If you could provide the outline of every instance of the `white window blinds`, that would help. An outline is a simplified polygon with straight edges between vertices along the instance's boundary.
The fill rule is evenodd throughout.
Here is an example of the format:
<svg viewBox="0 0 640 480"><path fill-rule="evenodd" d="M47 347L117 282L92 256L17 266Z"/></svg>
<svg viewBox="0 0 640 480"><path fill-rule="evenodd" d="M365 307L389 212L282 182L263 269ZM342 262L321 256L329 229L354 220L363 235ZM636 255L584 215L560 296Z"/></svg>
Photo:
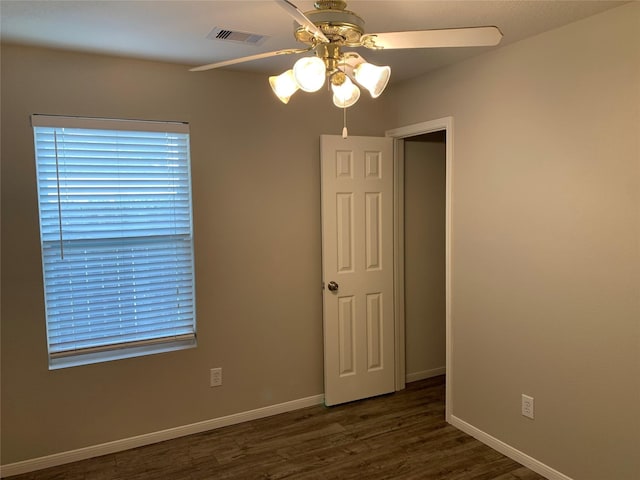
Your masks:
<svg viewBox="0 0 640 480"><path fill-rule="evenodd" d="M34 127L48 343L51 367L56 368L58 358L85 356L86 360L71 364L91 362L187 347L195 345L195 306L188 124L127 121L34 115L31 120Z"/></svg>

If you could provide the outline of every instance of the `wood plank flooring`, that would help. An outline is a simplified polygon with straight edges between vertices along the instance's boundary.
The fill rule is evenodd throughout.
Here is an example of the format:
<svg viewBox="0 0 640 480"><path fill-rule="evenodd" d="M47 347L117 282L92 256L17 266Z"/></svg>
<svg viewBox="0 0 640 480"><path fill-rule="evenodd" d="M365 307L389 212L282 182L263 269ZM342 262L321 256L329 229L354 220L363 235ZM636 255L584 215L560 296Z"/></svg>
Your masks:
<svg viewBox="0 0 640 480"><path fill-rule="evenodd" d="M444 422L444 376L408 384L405 391L330 408L317 406L126 451L9 478L15 480L121 480L290 479L313 480L337 479L460 480L539 480L544 478L484 445Z"/></svg>

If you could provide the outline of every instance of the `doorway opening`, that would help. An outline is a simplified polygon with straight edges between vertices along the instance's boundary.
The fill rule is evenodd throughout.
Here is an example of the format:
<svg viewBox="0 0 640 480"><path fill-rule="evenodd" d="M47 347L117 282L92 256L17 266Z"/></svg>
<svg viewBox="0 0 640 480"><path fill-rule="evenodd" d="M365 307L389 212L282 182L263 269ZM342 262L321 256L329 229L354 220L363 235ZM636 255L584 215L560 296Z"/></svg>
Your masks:
<svg viewBox="0 0 640 480"><path fill-rule="evenodd" d="M404 389L406 382L446 374L445 419L450 421L452 404L451 331L451 224L453 119L447 117L387 131L386 136L394 138L394 280L396 349L396 390Z"/></svg>
<svg viewBox="0 0 640 480"><path fill-rule="evenodd" d="M405 315L405 378L407 383L446 374L446 334L445 269L445 208L446 164L446 132L442 130L406 138L404 146L404 187Z"/></svg>

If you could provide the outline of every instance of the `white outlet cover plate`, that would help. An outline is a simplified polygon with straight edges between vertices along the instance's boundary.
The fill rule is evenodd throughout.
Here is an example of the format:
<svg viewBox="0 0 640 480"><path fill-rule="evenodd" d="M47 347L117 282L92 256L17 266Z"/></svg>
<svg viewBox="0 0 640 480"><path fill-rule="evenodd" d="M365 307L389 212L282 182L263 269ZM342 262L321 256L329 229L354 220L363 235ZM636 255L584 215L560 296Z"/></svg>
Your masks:
<svg viewBox="0 0 640 480"><path fill-rule="evenodd" d="M534 398L528 395L522 394L521 412L523 416L534 419Z"/></svg>
<svg viewBox="0 0 640 480"><path fill-rule="evenodd" d="M211 387L218 386L222 385L222 369L220 368L212 368L210 371L210 385Z"/></svg>

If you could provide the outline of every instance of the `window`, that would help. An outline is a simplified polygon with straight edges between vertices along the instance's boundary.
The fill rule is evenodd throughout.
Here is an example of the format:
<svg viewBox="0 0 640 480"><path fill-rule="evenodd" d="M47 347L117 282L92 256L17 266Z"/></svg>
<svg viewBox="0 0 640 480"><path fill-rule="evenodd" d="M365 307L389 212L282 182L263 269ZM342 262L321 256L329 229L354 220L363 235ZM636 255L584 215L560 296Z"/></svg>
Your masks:
<svg viewBox="0 0 640 480"><path fill-rule="evenodd" d="M189 144L188 124L32 115L34 129L49 360L50 369L187 348L195 346L195 300Z"/></svg>

